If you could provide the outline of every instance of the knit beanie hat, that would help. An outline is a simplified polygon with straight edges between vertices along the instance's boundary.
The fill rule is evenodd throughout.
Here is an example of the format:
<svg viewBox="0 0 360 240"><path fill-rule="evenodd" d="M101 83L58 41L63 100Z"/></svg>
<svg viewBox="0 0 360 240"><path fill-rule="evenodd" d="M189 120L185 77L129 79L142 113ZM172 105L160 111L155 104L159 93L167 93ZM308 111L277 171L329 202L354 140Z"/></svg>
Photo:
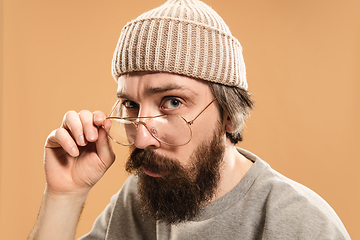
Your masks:
<svg viewBox="0 0 360 240"><path fill-rule="evenodd" d="M119 76L127 73L140 71L161 72L174 73L203 80L241 88L246 90L247 86L245 65L242 54L242 48L239 42L231 33L228 27L222 18L210 7L204 3L198 0L169 0L159 7L144 13L134 20L126 24L121 32L119 40L113 56L112 67L112 74L116 81Z"/></svg>

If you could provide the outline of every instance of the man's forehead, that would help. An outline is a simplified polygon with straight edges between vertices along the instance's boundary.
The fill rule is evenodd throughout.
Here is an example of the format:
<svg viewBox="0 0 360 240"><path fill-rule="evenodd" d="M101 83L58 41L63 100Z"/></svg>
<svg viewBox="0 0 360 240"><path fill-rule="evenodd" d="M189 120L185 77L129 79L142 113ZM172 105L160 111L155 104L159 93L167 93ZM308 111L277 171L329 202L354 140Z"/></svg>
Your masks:
<svg viewBox="0 0 360 240"><path fill-rule="evenodd" d="M175 74L154 72L156 73L135 73L131 74L123 75L118 78L118 84L117 95L130 94L134 91L140 90L141 94L152 95L157 94L174 90L188 92L194 95L198 95L201 90L198 88L202 85L207 85L204 81L191 78Z"/></svg>

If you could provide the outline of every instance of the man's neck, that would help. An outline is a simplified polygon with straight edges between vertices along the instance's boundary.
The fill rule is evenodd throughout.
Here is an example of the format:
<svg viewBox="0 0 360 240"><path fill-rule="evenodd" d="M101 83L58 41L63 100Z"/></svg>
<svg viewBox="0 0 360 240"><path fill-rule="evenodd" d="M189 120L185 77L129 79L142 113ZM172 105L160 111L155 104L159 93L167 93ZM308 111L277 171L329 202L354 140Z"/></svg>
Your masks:
<svg viewBox="0 0 360 240"><path fill-rule="evenodd" d="M225 195L233 189L243 178L249 170L254 163L238 152L235 146L231 143L229 139L226 139L226 147L224 156L224 160L222 164L220 172L221 176L217 192L212 202L216 201Z"/></svg>

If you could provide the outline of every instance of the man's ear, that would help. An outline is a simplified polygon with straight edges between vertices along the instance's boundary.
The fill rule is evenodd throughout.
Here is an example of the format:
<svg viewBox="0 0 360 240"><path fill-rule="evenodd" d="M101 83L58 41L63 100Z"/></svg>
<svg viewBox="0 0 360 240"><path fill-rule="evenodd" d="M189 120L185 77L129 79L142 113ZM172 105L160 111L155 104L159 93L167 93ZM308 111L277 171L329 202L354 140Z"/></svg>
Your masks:
<svg viewBox="0 0 360 240"><path fill-rule="evenodd" d="M233 133L235 130L233 122L229 116L230 115L226 112L224 115L224 119L223 120L225 128L225 131L228 133Z"/></svg>

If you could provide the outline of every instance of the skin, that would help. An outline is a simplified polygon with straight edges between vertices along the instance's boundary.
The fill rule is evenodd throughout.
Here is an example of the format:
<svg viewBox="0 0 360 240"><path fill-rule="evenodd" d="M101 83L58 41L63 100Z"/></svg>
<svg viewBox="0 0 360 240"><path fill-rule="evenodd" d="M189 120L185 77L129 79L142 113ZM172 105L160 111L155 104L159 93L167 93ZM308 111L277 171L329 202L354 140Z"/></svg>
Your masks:
<svg viewBox="0 0 360 240"><path fill-rule="evenodd" d="M85 200L90 190L103 175L116 159L106 133L101 125L106 117L105 113L98 111L92 113L88 111L75 112L70 111L65 114L61 127L51 132L46 141L44 153L44 165L47 183L42 204L37 221L29 239L74 239L77 223ZM208 104L214 99L210 89L205 82L183 76L165 73L139 73L128 76L123 76L118 79L118 97L128 106L138 108L138 116L153 116L161 114L174 114L183 116L187 121L191 120ZM216 100L196 119L191 127L193 134L191 141L183 146L169 146L160 142L152 136L144 126L140 124L137 133L135 142L131 148L151 148L159 154L177 158L183 166L187 166L191 155L198 145L211 138L217 123L221 118ZM237 152L236 148L224 134L219 140L225 142L225 152L223 164L221 170L221 179L214 200L223 196L236 186L251 167L253 163ZM226 114L223 117L223 128L230 133L232 129L231 122ZM148 171L148 175L155 177L161 176Z"/></svg>
<svg viewBox="0 0 360 240"><path fill-rule="evenodd" d="M61 127L51 132L46 141L44 152L44 165L46 177L46 187L44 193L43 200L37 221L28 239L74 239L77 223L85 200L91 188L102 176L115 160L115 156L112 150L105 130L101 128L102 123L106 117L104 113L99 111L92 113L88 111L82 111L78 113L70 111L65 114Z"/></svg>

